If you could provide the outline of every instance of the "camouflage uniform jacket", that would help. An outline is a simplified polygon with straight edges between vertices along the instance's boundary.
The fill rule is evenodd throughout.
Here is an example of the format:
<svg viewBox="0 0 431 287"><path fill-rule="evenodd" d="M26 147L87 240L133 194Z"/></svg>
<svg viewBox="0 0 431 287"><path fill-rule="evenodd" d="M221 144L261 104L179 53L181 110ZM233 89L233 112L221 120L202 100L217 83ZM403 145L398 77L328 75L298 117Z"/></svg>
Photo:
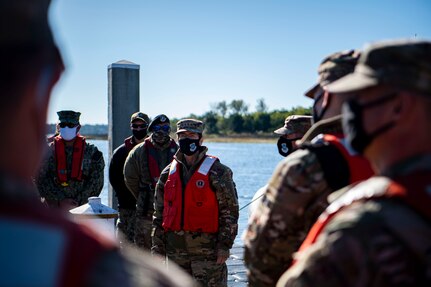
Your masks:
<svg viewBox="0 0 431 287"><path fill-rule="evenodd" d="M148 253L127 247L120 252L117 248L104 251L91 265L85 272L88 276L83 286L94 287L128 286L133 287L143 286L160 287L181 287L185 286L194 287L199 286L191 277L174 264L170 265L169 271L157 260ZM25 203L36 211L41 208L46 209L41 204L37 196L37 192L33 186L23 183L22 180L9 175L0 174L0 202L12 208L19 206ZM61 256L73 256L75 261L82 260L83 255L78 252L72 253L63 253L60 257L55 252L64 245L51 245L59 238L64 239L65 235L51 225L36 224L42 232L38 233L39 238L44 232L49 234L49 240L44 243L38 243L39 250L33 251L39 255L41 251L44 256L32 256L32 251L38 248L27 247L31 252L24 252L24 256L30 256L31 258L21 258L29 264L46 267L47 262L55 262L63 259ZM7 246L12 250L23 250L21 243L28 242L23 246L30 246L35 243L35 238L26 236L27 224L31 227L30 231L34 232L35 228L30 226L36 221L27 222L21 218L18 222L9 216L4 216L5 209L0 209L0 222L5 223L2 230L6 232L5 228L10 228L15 232L13 236L14 244ZM13 274L21 274L21 277L17 276L8 281L10 286L48 286L50 281L46 280L46 276L40 276L41 269L32 267L22 270L23 264L9 264L8 269ZM74 224L62 214L52 210L48 210L57 220L69 224ZM79 245L88 244L82 241L75 244ZM101 232L98 236L103 237L107 234ZM40 271L31 272L32 268ZM46 271L51 275L53 270ZM86 227L94 229L94 225ZM0 264L3 270L5 264ZM40 248L48 246L46 250ZM81 231L88 235L89 232ZM19 270L13 270L16 266Z"/></svg>
<svg viewBox="0 0 431 287"><path fill-rule="evenodd" d="M336 188L326 180L324 169L317 155L317 151L325 152L325 146L319 142L311 145L305 149L300 149L292 153L279 164L273 174L259 203L249 219L249 224L243 236L245 247L244 258L248 271L249 286L274 286L281 275L290 265L292 261L292 255L299 247L313 224L320 214L324 211L328 204L327 197L331 192L346 185L348 181L346 180ZM342 134L341 124L338 119L337 125L318 124L313 126L314 131L307 132L315 135L323 133ZM337 181L341 181L342 177L340 175L336 177Z"/></svg>
<svg viewBox="0 0 431 287"><path fill-rule="evenodd" d="M314 244L295 255L297 262L281 278L277 286L427 286L431 285L430 261L431 239L431 218L430 213L426 214L398 197L383 197L379 196L386 190L391 179L397 181L399 177L413 175L419 172L426 177L424 190L407 190L407 192L426 193L431 185L431 155L409 159L385 172L383 176L377 176L338 193L342 194L326 209L331 215L338 210L324 227ZM429 192L423 195L430 202Z"/></svg>
<svg viewBox="0 0 431 287"><path fill-rule="evenodd" d="M228 255L238 231L238 226L239 210L237 194L235 184L232 178L232 171L226 166L217 161L212 166L209 172L209 179L211 188L216 194L219 212L219 231L215 234L208 234L208 236L213 237L212 241L216 243L217 253ZM156 187L155 204L155 210L153 222L153 243L152 252L157 254L166 255L165 244L165 232L162 226L163 219L164 199L164 186L167 180L169 174L170 164L162 172ZM181 166L183 185L184 187L190 178L199 167L207 151L207 147L202 147L199 153L196 163L192 166L188 168L185 162L184 156L179 150L174 157Z"/></svg>
<svg viewBox="0 0 431 287"><path fill-rule="evenodd" d="M43 163L35 181L37 187L41 197L51 201L60 201L67 198L75 200L80 205L87 203L89 197L94 196L99 196L103 188L104 180L104 170L105 164L102 153L92 144L86 143L84 150L84 154L82 166L82 181L70 180L69 181L67 186L62 186L58 180L54 147L54 143L50 143L49 146L50 147L48 156ZM73 146L65 146L66 151L67 171L69 177L71 171Z"/></svg>
<svg viewBox="0 0 431 287"><path fill-rule="evenodd" d="M147 148L144 141L134 147L130 152L124 164L124 175L125 183L127 187L137 200L137 213L145 215L149 214L151 216L154 211L153 207L154 203L154 191L152 188L152 183L153 181L150 172L147 153ZM161 172L170 162L169 154L174 153L169 148L173 139L172 139L162 146L153 141L152 136L150 136L151 142L155 148L156 160Z"/></svg>

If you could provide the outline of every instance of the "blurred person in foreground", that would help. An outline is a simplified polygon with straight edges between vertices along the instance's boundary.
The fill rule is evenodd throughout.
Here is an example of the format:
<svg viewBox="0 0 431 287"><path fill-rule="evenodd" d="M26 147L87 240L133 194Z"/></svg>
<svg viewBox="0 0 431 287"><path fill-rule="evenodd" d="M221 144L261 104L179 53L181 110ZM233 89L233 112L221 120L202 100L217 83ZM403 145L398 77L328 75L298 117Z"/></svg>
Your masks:
<svg viewBox="0 0 431 287"><path fill-rule="evenodd" d="M152 253L167 257L169 266L172 262L176 263L190 274L203 286L227 286L227 268L226 261L237 234L239 213L237 193L230 168L220 163L218 158L207 154L208 147L202 146L203 138L204 123L194 119L182 119L177 124L177 132L179 144L179 149L172 162L162 172L156 187L153 242Z"/></svg>
<svg viewBox="0 0 431 287"><path fill-rule="evenodd" d="M109 180L111 185L118 200L118 208L119 218L116 225L117 231L117 236L120 240L122 246L124 241L130 244L134 243L135 226L136 218L136 200L127 187L124 180L124 164L129 153L136 145L144 141L147 136L147 129L149 121L148 115L141 112L136 112L131 115L130 124L130 128L132 135L126 138L122 144L114 150L109 166Z"/></svg>
<svg viewBox="0 0 431 287"><path fill-rule="evenodd" d="M36 185L43 201L53 208L59 208L67 212L71 209L84 204L88 202L88 198L94 196L99 196L103 188L104 180L104 171L105 163L102 154L95 145L86 142L85 138L79 132L81 126L79 121L81 113L69 110L63 110L57 112L59 119L57 126L59 134L55 136L49 146L48 156L43 162L35 180Z"/></svg>
<svg viewBox="0 0 431 287"><path fill-rule="evenodd" d="M327 196L332 192L350 184L367 178L373 174L369 162L346 146L340 120L342 98L328 92L325 87L330 83L353 71L359 56L357 51L350 50L331 54L322 61L318 69L319 81L305 95L314 99L313 113L314 123L301 140L302 144L298 149L286 157L276 168L270 180L260 203L250 217L248 226L243 237L245 244L245 264L248 269L249 286L274 286L281 275L291 264L293 254L300 246L309 230L318 217L328 204Z"/></svg>
<svg viewBox="0 0 431 287"><path fill-rule="evenodd" d="M174 267L168 272L157 265L149 255L125 250L125 255L120 254L114 240L105 236L90 226L74 223L65 217L64 213L56 209L49 209L40 202L31 179L35 173L46 149L46 116L52 88L59 79L64 68L61 56L53 38L48 22L48 9L50 0L0 0L0 49L3 67L0 71L0 90L2 94L0 109L0 119L8 124L4 126L4 132L8 135L8 139L0 142L0 253L3 259L0 264L0 286L7 286L193 286L192 282L188 275ZM21 131L26 126L26 132Z"/></svg>
<svg viewBox="0 0 431 287"><path fill-rule="evenodd" d="M278 151L281 156L285 157L291 153L298 148L296 141L301 139L311 126L312 124L312 116L296 115L291 115L285 118L284 126L274 131L275 134L279 135L279 138L277 142L277 147ZM249 211L249 215L255 210L259 203L260 198L262 197L267 187L267 184L258 190L254 195L251 201Z"/></svg>
<svg viewBox="0 0 431 287"><path fill-rule="evenodd" d="M152 224L154 209L154 195L155 187L161 172L172 160L174 155L178 149L178 147L174 140L170 136L171 127L169 118L165 114L160 114L153 119L147 128L150 135L143 143L136 146L129 154L124 165L124 176L126 185L131 193L137 200L136 211L136 218L134 230L134 241L137 247L150 250L152 245L151 232L152 234Z"/></svg>
<svg viewBox="0 0 431 287"><path fill-rule="evenodd" d="M311 230L295 258L296 262L281 278L276 286L431 286L431 263L430 259L431 241L431 104L431 41L397 40L375 43L365 49L353 73L329 85L328 91L344 98L343 111L343 126L348 144L355 150L369 159L377 174L370 179L335 193L333 200Z"/></svg>

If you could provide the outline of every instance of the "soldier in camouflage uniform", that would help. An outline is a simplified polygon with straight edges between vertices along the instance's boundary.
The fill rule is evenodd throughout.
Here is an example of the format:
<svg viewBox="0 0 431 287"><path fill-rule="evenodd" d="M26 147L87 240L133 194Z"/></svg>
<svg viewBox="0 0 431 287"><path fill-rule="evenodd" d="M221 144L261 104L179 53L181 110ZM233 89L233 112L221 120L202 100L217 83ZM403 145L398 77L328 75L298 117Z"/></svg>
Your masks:
<svg viewBox="0 0 431 287"><path fill-rule="evenodd" d="M102 191L104 180L104 167L105 165L102 153L93 145L86 142L79 132L81 126L79 122L80 112L66 110L57 112L60 121L57 124L60 134L53 139L49 146L49 153L36 178L35 182L41 197L51 207L68 210L86 203L91 196L98 196Z"/></svg>
<svg viewBox="0 0 431 287"><path fill-rule="evenodd" d="M298 148L297 141L301 139L311 126L312 122L312 118L310 116L296 115L290 115L285 119L284 126L274 131L275 134L280 135L277 145L278 151L281 156L285 157L291 153ZM267 184L258 190L254 195L251 201L249 209L249 214L251 214L257 207L259 203L262 196L267 188Z"/></svg>
<svg viewBox="0 0 431 287"><path fill-rule="evenodd" d="M147 115L141 112L137 112L131 115L130 126L132 135L125 139L123 144L114 150L109 166L109 180L113 188L115 194L118 200L118 208L119 218L117 222L117 234L120 239L120 245L124 242L132 243L134 242L136 209L136 200L127 187L124 180L124 175L123 171L125 162L128 155L134 146L144 141L147 135L147 130L149 119Z"/></svg>
<svg viewBox="0 0 431 287"><path fill-rule="evenodd" d="M202 134L204 126L203 122L193 119L183 119L177 123L177 132L180 148L174 157L173 162L164 169L156 186L153 245L152 253L168 257L168 261L176 262L196 279L203 286L227 286L227 267L225 262L229 255L229 251L237 234L239 212L236 188L232 178L232 171L224 165L215 157L206 154L207 148L201 145L203 141Z"/></svg>
<svg viewBox="0 0 431 287"><path fill-rule="evenodd" d="M178 147L174 140L169 135L171 130L169 118L166 115L162 114L157 116L153 119L148 127L148 132L152 134L142 143L136 146L129 154L124 165L124 172L125 182L129 190L137 200L136 213L136 218L134 234L134 242L138 247L150 250L152 245L151 233L152 231L152 218L154 211L154 193L155 187L161 172L172 160L175 153L178 149Z"/></svg>
<svg viewBox="0 0 431 287"><path fill-rule="evenodd" d="M313 227L296 257L296 263L281 278L277 286L431 286L431 263L430 259L431 241L431 132L431 41L399 40L376 43L369 46L362 55L353 73L328 86L328 90L346 99L343 109L343 125L348 143L358 152L364 154L371 162L375 168L377 175L363 182L336 193L332 202Z"/></svg>
<svg viewBox="0 0 431 287"><path fill-rule="evenodd" d="M281 136L277 142L277 147L280 154L285 157L298 148L296 141L301 139L311 126L312 121L310 116L296 115L290 115L285 120L284 126L274 131L275 135L276 134Z"/></svg>
<svg viewBox="0 0 431 287"><path fill-rule="evenodd" d="M41 203L31 179L38 167L46 148L46 117L52 88L59 79L64 68L61 55L54 41L48 22L48 14L49 0L0 0L0 53L2 60L2 69L0 69L0 120L5 123L3 131L9 138L0 142L0 240L1 244L0 279L0 286L83 286L94 287L129 286L133 287L142 286L158 287L163 286L196 286L190 276L175 266L168 271L147 253L126 249L120 253L114 240L97 230L94 225L74 222L60 210L48 208Z"/></svg>
<svg viewBox="0 0 431 287"><path fill-rule="evenodd" d="M301 145L300 149L287 156L278 166L268 184L261 202L250 217L248 227L243 237L245 244L245 263L248 269L249 286L274 286L281 275L290 265L292 261L292 254L298 249L312 225L328 204L327 197L332 192L353 182L367 178L372 175L371 168L366 160L362 157L350 152L343 144L343 135L339 115L341 111L342 99L326 91L326 85L345 75L352 72L359 56L358 52L352 51L346 51L333 54L325 58L319 66L319 83L305 94L314 99L313 118L317 121L306 134L307 143ZM309 140L316 135L320 135L311 144Z"/></svg>

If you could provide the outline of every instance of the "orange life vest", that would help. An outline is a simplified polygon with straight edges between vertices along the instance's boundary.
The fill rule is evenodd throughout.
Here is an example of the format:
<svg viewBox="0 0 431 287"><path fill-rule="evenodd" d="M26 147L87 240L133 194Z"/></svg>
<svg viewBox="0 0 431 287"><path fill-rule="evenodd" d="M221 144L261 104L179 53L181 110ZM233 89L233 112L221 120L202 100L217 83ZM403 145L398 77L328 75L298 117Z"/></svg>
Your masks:
<svg viewBox="0 0 431 287"><path fill-rule="evenodd" d="M146 148L146 152L148 160L149 169L150 175L152 179L152 185L154 189L160 176L161 171L157 162L156 148L154 146L151 142L150 138L146 138L148 139L145 139L144 144ZM178 148L174 140L170 139L170 144L168 148L168 160L166 164L167 165L173 160L173 156L174 156Z"/></svg>
<svg viewBox="0 0 431 287"><path fill-rule="evenodd" d="M56 136L54 139L54 146L55 154L57 169L57 176L60 183L65 183L71 179L79 181L83 180L82 179L82 166L84 154L85 144L85 138L80 135L77 135L74 141L73 145L72 166L70 176L68 179L67 168L67 163L65 147L64 139L60 136Z"/></svg>
<svg viewBox="0 0 431 287"><path fill-rule="evenodd" d="M361 155L357 154L352 155L346 147L341 137L338 137L334 135L326 134L323 137L324 141L328 142L337 148L340 152L348 164L350 177L349 178L349 182L350 184L367 179L374 175L374 173L368 160Z"/></svg>
<svg viewBox="0 0 431 287"><path fill-rule="evenodd" d="M64 217L61 213L51 209L49 210L38 202L26 200L18 202L0 202L0 226L3 232L2 243L7 245L10 252L4 255L9 277L7 286L61 286L65 287L84 286L94 265L104 252L117 248L115 241L104 237L88 226L76 224ZM6 263L6 259L11 262Z"/></svg>
<svg viewBox="0 0 431 287"><path fill-rule="evenodd" d="M385 188L373 190L365 188L358 188L350 192L351 197L344 201L336 202L328 207L325 212L321 215L311 229L299 250L300 251L304 250L314 243L315 243L318 237L325 227L338 212L353 202L378 198L399 198L416 211L428 220L431 220L431 198L429 195L429 186L431 186L431 173L428 171L420 171L409 175L396 178L389 181Z"/></svg>
<svg viewBox="0 0 431 287"><path fill-rule="evenodd" d="M182 230L209 233L216 233L218 230L218 217L219 212L217 199L215 193L210 187L209 176L210 169L214 163L218 158L207 155L196 172L191 177L184 189L182 183L180 174L181 165L174 159L171 164L169 175L164 188L164 200L163 221L162 225L165 231L178 231Z"/></svg>

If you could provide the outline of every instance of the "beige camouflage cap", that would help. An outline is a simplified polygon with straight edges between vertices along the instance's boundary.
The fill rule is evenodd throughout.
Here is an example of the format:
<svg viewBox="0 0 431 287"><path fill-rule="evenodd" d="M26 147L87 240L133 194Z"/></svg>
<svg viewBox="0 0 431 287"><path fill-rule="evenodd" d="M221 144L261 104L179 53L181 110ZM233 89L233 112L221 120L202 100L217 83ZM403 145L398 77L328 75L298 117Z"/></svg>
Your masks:
<svg viewBox="0 0 431 287"><path fill-rule="evenodd" d="M355 50L348 50L346 51L338 52L330 55L325 58L321 63L318 69L319 78L318 83L306 92L305 95L306 96L313 99L315 94L319 88L328 85L328 84L337 80L344 76L353 72L356 64L357 64L360 54L360 52Z"/></svg>
<svg viewBox="0 0 431 287"><path fill-rule="evenodd" d="M284 135L288 135L296 133L303 135L308 131L312 124L312 117L310 116L296 115L290 115L292 116L288 116L285 120L284 126L274 131L275 134Z"/></svg>
<svg viewBox="0 0 431 287"><path fill-rule="evenodd" d="M202 134L204 129L204 123L201 121L194 119L184 119L177 122L177 134L183 132L187 131L197 133Z"/></svg>
<svg viewBox="0 0 431 287"><path fill-rule="evenodd" d="M328 86L329 91L335 93L346 93L361 90L382 84L398 87L398 88L412 90L431 95L431 41L409 40L394 40L375 43L367 47L361 56L353 74L347 76L335 82Z"/></svg>
<svg viewBox="0 0 431 287"><path fill-rule="evenodd" d="M146 113L138 112L134 112L136 113L132 114L130 121L130 123L132 123L136 120L141 120L148 124L150 121L148 115L144 114Z"/></svg>
<svg viewBox="0 0 431 287"><path fill-rule="evenodd" d="M81 114L82 113L69 110L64 110L57 112L57 113L59 117L59 122L62 123L71 123L76 125L79 124L79 119Z"/></svg>

